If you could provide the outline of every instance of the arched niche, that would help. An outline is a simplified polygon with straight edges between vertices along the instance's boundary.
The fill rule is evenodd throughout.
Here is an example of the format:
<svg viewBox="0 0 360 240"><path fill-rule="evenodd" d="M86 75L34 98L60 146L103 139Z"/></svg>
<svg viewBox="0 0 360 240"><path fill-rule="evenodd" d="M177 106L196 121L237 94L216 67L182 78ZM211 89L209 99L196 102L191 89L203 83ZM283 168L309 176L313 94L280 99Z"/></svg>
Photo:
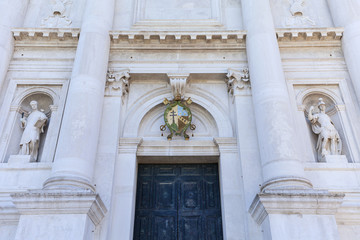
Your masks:
<svg viewBox="0 0 360 240"><path fill-rule="evenodd" d="M208 111L201 106L193 102L189 107L191 110L193 116L192 119L192 123L196 125L196 129L193 131L188 128L187 133L192 138L209 138L218 137L218 129L216 123L214 119ZM142 137L151 137L149 138L161 137L165 139L168 134L171 132L167 129L163 132L160 130L160 126L165 124L164 119L164 112L166 107L162 104L158 104L147 112L141 121L139 127L138 131L138 135ZM183 139L183 136L174 136L173 139ZM164 136L161 136L162 132Z"/></svg>
<svg viewBox="0 0 360 240"><path fill-rule="evenodd" d="M35 100L38 104L38 110L44 113L48 118L46 125L44 129L44 132L40 134L40 138L37 163L42 160L43 153L48 133L48 127L51 121L52 108L54 107L54 96L51 91L40 91L39 90L32 92L25 92L13 100L13 105L17 106L14 119L13 126L11 133L10 141L9 142L5 159L7 159L12 155L18 155L20 147L19 144L23 133L23 129L21 127L20 118L23 116L27 118L31 112L30 102Z"/></svg>
<svg viewBox="0 0 360 240"><path fill-rule="evenodd" d="M149 113L152 108L160 112L161 107L162 105L162 111L165 111L166 106L162 104L164 98L172 99L171 95L169 95L168 89L159 89L138 99L134 105L132 105L127 114L123 129L123 137L136 137L141 136L139 131L145 128L141 128L142 122L145 118L145 115ZM210 119L212 119L216 130L219 137L233 137L233 129L229 117L221 105L209 94L193 90L186 94L185 99L189 97L194 101L190 106L193 115L197 116L197 113L192 108L193 106L200 111L206 111ZM157 118L161 118L158 112ZM159 126L159 133L160 131L160 125L165 123L161 123ZM202 120L205 121L205 116ZM200 127L202 122L199 122ZM194 135L195 133L197 130L194 131Z"/></svg>
<svg viewBox="0 0 360 240"><path fill-rule="evenodd" d="M311 106L314 106L314 114L319 112L318 104L319 102L319 98L322 98L325 103L326 109L326 113L331 119L335 126L335 127L339 134L342 141L341 155L346 155L348 160L352 159L351 158L343 123L339 110L339 106L343 105L341 100L335 96L330 92L314 90L310 91L303 95L302 100L302 104L304 113L304 117L306 121L313 153L316 160L319 162L324 161L318 154L316 147L318 139L318 135L313 132L311 123L308 118L309 110Z"/></svg>

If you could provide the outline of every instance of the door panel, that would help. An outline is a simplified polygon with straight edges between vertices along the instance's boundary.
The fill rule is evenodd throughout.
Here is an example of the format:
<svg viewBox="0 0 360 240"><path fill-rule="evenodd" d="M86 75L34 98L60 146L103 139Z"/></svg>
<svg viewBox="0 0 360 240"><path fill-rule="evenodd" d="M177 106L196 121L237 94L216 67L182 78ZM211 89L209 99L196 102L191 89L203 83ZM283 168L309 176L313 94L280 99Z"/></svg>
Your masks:
<svg viewBox="0 0 360 240"><path fill-rule="evenodd" d="M138 175L134 235L134 239L149 240L218 240L222 239L222 226L221 217L220 196L217 164L200 164L170 165L160 164L156 165L144 164L138 165Z"/></svg>

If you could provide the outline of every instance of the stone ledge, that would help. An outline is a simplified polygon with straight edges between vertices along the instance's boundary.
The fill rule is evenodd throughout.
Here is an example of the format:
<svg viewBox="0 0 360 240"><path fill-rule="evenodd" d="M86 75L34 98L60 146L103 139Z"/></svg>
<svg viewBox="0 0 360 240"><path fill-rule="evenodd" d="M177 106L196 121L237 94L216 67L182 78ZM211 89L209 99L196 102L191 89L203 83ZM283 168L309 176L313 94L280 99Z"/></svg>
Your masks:
<svg viewBox="0 0 360 240"><path fill-rule="evenodd" d="M17 41L28 40L49 40L56 39L63 40L74 39L78 40L80 32L80 29L76 28L14 28L12 30L14 38Z"/></svg>
<svg viewBox="0 0 360 240"><path fill-rule="evenodd" d="M219 151L216 145L213 140L199 140L191 139L188 141L180 140L182 141L172 140L170 141L166 140L144 139L144 140L139 147L137 151L137 156L219 156Z"/></svg>
<svg viewBox="0 0 360 240"><path fill-rule="evenodd" d="M20 193L15 193L11 194L12 199L18 211L22 215L33 215L56 214L87 214L94 224L98 225L105 215L107 210L99 195L89 190L81 191L70 191L36 190L31 190L31 191Z"/></svg>
<svg viewBox="0 0 360 240"><path fill-rule="evenodd" d="M279 41L313 41L320 40L324 41L329 40L339 40L343 37L344 28L302 28L304 29L298 28L286 28L284 29L276 29L276 31L277 37Z"/></svg>
<svg viewBox="0 0 360 240"><path fill-rule="evenodd" d="M124 41L131 43L177 43L179 44L200 42L211 43L217 42L222 43L230 42L237 43L243 43L245 39L246 31L111 31L110 35L112 42L117 43Z"/></svg>
<svg viewBox="0 0 360 240"><path fill-rule="evenodd" d="M231 31L115 31L109 31L110 38L113 43L148 44L197 44L241 44L245 43L246 35L246 31L235 30ZM279 42L320 41L328 41L339 40L343 37L344 28L282 28L275 30ZM61 41L72 39L78 41L80 34L80 28L14 28L12 30L14 38L17 41L33 40L38 41L60 40Z"/></svg>
<svg viewBox="0 0 360 240"><path fill-rule="evenodd" d="M346 192L346 194L343 202L337 212L335 216L336 216L336 220L338 224L347 225L360 225L360 192L359 190L355 192Z"/></svg>
<svg viewBox="0 0 360 240"><path fill-rule="evenodd" d="M257 194L250 207L249 212L258 224L260 225L269 214L302 214L325 215L335 215L345 195L336 193L329 193L328 191L314 190L266 190L262 193Z"/></svg>

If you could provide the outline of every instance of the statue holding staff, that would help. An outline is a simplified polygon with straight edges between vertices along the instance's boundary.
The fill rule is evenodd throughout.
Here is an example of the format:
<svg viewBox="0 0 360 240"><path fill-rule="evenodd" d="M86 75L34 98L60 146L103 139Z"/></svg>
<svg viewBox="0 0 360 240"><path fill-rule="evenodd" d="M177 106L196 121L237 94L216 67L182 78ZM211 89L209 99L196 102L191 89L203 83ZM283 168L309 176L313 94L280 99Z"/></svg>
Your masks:
<svg viewBox="0 0 360 240"><path fill-rule="evenodd" d="M319 98L318 108L320 112L315 114L314 113L314 106L310 106L308 117L312 125L312 129L315 134L318 134L318 139L316 147L318 154L319 159L323 158L327 155L341 155L342 143L339 134L334 125L334 124L330 118L325 112L326 108L325 103L322 98Z"/></svg>
<svg viewBox="0 0 360 240"><path fill-rule="evenodd" d="M30 104L32 111L26 119L22 113L21 122L21 126L24 130L23 134L20 141L20 148L19 155L31 155L32 161L36 161L38 156L38 152L40 139L40 134L44 132L44 128L48 119L44 113L38 110L38 105L37 101L32 100Z"/></svg>

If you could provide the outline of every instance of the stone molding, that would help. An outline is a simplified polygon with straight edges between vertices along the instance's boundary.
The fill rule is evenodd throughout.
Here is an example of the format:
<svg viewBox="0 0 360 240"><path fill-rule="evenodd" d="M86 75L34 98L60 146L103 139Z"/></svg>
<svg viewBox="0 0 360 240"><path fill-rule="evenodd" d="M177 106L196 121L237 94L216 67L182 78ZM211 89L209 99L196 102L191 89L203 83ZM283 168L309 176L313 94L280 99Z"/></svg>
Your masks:
<svg viewBox="0 0 360 240"><path fill-rule="evenodd" d="M192 139L191 141L178 141L156 140L147 140L145 139L138 148L137 152L137 156L219 156L219 150L214 141L210 140L196 140Z"/></svg>
<svg viewBox="0 0 360 240"><path fill-rule="evenodd" d="M277 35L278 41L320 41L339 40L343 37L344 28L338 27L340 28L288 28L276 29L276 33Z"/></svg>
<svg viewBox="0 0 360 240"><path fill-rule="evenodd" d="M136 154L137 150L139 146L142 142L144 140L140 137L136 137L138 138L120 138L119 141L119 146L118 153L121 154Z"/></svg>
<svg viewBox="0 0 360 240"><path fill-rule="evenodd" d="M338 224L349 225L359 225L360 223L360 192L347 192L344 198L344 200L341 206L338 210L336 214L336 220Z"/></svg>
<svg viewBox="0 0 360 240"><path fill-rule="evenodd" d="M110 31L110 35L111 39L114 43L121 41L127 41L131 43L149 43L157 40L161 43L194 43L198 40L205 40L208 44L218 40L225 43L229 40L233 40L239 43L243 43L245 39L246 31L185 31L181 32L177 31L145 31Z"/></svg>
<svg viewBox="0 0 360 240"><path fill-rule="evenodd" d="M246 66L242 70L228 69L228 73L226 77L225 81L228 87L228 91L230 95L234 96L239 95L251 95L250 89L251 87L250 81L249 70Z"/></svg>
<svg viewBox="0 0 360 240"><path fill-rule="evenodd" d="M238 152L237 145L237 140L236 138L224 137L217 137L215 138L214 139L214 143L218 146L220 153L220 154L225 153L236 153Z"/></svg>
<svg viewBox="0 0 360 240"><path fill-rule="evenodd" d="M16 41L29 40L44 40L57 39L61 40L74 39L79 39L80 32L80 28L14 28L12 29L13 35Z"/></svg>
<svg viewBox="0 0 360 240"><path fill-rule="evenodd" d="M109 70L107 74L106 86L105 87L105 95L110 96L119 96L123 98L126 94L128 94L129 90L130 82L129 84L130 74L130 70L128 69L123 69L125 70L115 71L117 72L111 71Z"/></svg>
<svg viewBox="0 0 360 240"><path fill-rule="evenodd" d="M257 223L260 225L269 214L283 214L287 215L292 214L301 214L324 215L335 215L342 202L345 194L331 193L325 190L297 190L285 189L283 190L266 190L261 193L257 194L250 207L249 212Z"/></svg>
<svg viewBox="0 0 360 240"><path fill-rule="evenodd" d="M99 195L89 190L79 191L62 191L40 190L31 191L20 193L15 193L11 194L13 202L21 215L33 215L56 214L87 214L94 224L94 225L98 225L106 214L107 210Z"/></svg>
<svg viewBox="0 0 360 240"><path fill-rule="evenodd" d="M180 100L184 97L187 84L187 80L190 74L188 73L168 73L167 75L169 78L170 85L172 90L172 92L174 99Z"/></svg>
<svg viewBox="0 0 360 240"><path fill-rule="evenodd" d="M109 33L112 43L146 44L190 44L216 44L214 43L230 44L231 46L245 43L246 35L246 31L185 31L181 32L161 31L110 31ZM279 42L299 42L309 41L313 42L320 41L330 41L339 40L343 37L344 28L338 27L340 28L286 28L276 29L277 38ZM33 40L36 41L53 40L57 39L62 41L72 39L79 40L80 30L79 28L13 28L12 30L15 41Z"/></svg>

